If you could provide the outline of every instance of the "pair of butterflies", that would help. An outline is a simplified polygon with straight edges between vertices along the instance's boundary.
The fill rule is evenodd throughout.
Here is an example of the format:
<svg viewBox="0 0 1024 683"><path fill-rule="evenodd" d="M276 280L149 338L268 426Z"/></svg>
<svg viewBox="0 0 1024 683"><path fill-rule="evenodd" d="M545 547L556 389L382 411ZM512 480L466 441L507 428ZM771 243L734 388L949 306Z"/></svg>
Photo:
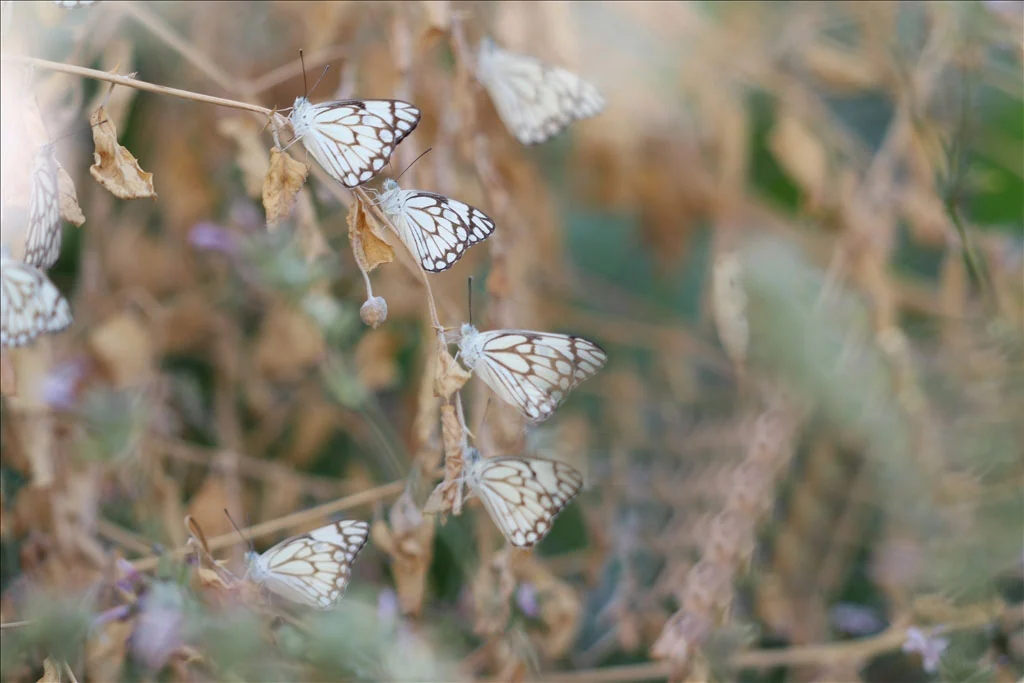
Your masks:
<svg viewBox="0 0 1024 683"><path fill-rule="evenodd" d="M492 519L509 542L516 547L530 548L545 537L552 527L554 519L582 489L583 477L578 471L564 463L537 458L498 457L484 459L476 448L467 448L464 459L463 480L483 503ZM368 539L369 527L365 521L346 520L326 525L308 533L286 539L261 554L251 551L246 554L248 578L275 594L302 605L322 610L334 608L343 596L351 575L352 564Z"/></svg>
<svg viewBox="0 0 1024 683"><path fill-rule="evenodd" d="M386 166L396 146L417 127L421 112L409 103L393 100L348 100L311 104L305 96L296 99L289 117L295 137L330 175L351 189L368 181ZM574 120L596 115L605 105L596 88L567 71L547 65L537 59L503 50L488 39L483 39L478 55L477 76L489 93L503 122L523 144L535 144L551 138ZM436 193L401 189L394 180L385 181L378 203L424 271L441 272L455 264L469 247L486 239L495 230L494 222L479 209Z"/></svg>

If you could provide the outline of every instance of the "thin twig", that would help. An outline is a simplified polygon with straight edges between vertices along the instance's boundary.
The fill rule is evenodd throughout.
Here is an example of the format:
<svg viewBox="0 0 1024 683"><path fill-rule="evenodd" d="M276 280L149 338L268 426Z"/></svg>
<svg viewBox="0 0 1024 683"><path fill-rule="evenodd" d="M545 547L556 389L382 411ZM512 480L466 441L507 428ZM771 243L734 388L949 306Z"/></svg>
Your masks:
<svg viewBox="0 0 1024 683"><path fill-rule="evenodd" d="M23 620L19 621L0 623L0 630L19 628L27 626L34 622L32 620Z"/></svg>
<svg viewBox="0 0 1024 683"><path fill-rule="evenodd" d="M405 480L399 480L330 502L255 525L242 530L243 536L252 539L260 538L288 529L301 526L326 516L352 508L372 503L401 493L405 487ZM211 551L228 547L238 542L240 537L234 532L211 538L208 544ZM154 569L162 556L151 556L133 562L134 568L139 571L146 571ZM170 554L175 558L180 559L184 557L187 549L181 546Z"/></svg>
<svg viewBox="0 0 1024 683"><path fill-rule="evenodd" d="M4 62L20 63L35 67L122 85L144 91L236 109L258 113L269 117L272 113L270 109L256 105L234 100L226 99L159 85L102 71L25 56L3 54L0 58Z"/></svg>

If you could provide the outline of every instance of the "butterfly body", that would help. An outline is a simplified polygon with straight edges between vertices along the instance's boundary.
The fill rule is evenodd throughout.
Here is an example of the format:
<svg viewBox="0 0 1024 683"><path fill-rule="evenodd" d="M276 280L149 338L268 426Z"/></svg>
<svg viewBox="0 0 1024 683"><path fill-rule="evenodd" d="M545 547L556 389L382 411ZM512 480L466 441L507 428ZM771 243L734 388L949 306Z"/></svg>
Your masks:
<svg viewBox="0 0 1024 683"><path fill-rule="evenodd" d="M297 97L289 118L296 137L324 169L338 181L351 188L362 184L374 177L388 162L394 149L418 124L421 112L413 105L397 100L343 100L312 104L306 97Z"/></svg>
<svg viewBox="0 0 1024 683"><path fill-rule="evenodd" d="M62 240L62 227L60 209L58 172L53 143L41 145L34 159L31 174L29 209L29 222L26 237L25 263L41 269L47 270L53 266L59 257Z"/></svg>
<svg viewBox="0 0 1024 683"><path fill-rule="evenodd" d="M59 332L70 326L73 320L68 302L42 271L30 265L11 259L5 247L0 250L0 347L18 347L27 345L42 334Z"/></svg>
<svg viewBox="0 0 1024 683"><path fill-rule="evenodd" d="M398 230L402 240L416 257L422 268L429 272L440 272L449 268L463 256L468 247L487 239L494 231L496 225L487 215L474 207L438 194L423 191L402 189L395 180L387 179L383 184L379 202L381 209Z"/></svg>
<svg viewBox="0 0 1024 683"><path fill-rule="evenodd" d="M476 374L504 400L516 406L527 419L537 423L547 419L575 386L598 371L607 360L607 355L597 344L578 336L522 330L494 330L480 333L473 325L465 324L461 327L460 356L467 367Z"/></svg>
<svg viewBox="0 0 1024 683"><path fill-rule="evenodd" d="M467 448L464 457L464 478L471 491L481 500L492 519L509 542L519 548L530 548L544 538L550 530L555 518L581 490L584 478L577 470L562 462L530 457L513 457L505 456L484 458L476 448Z"/></svg>
<svg viewBox="0 0 1024 683"><path fill-rule="evenodd" d="M548 65L533 57L512 52L499 47L488 37L481 41L477 57L477 77L487 90L502 121L513 135L525 146L544 142L560 132L573 121L594 116L604 108L604 99L595 87L567 70Z"/></svg>
<svg viewBox="0 0 1024 683"><path fill-rule="evenodd" d="M305 534L287 539L260 554L248 551L246 558L250 579L271 591L294 602L318 609L329 609L337 605L344 594L351 572L351 566L368 537L368 526L365 522L346 520L322 527Z"/></svg>

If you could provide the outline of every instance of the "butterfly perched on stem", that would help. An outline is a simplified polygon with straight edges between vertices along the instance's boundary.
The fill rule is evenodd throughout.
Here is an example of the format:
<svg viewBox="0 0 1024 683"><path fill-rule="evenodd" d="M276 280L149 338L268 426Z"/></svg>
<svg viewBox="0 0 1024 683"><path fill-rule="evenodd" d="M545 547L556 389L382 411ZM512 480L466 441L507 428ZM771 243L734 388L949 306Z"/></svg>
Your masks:
<svg viewBox="0 0 1024 683"><path fill-rule="evenodd" d="M544 142L560 132L573 121L594 116L604 108L604 99L595 87L567 70L549 65L531 56L515 53L499 47L489 38L484 37L478 49L476 77L488 92L498 114L509 131L525 146Z"/></svg>
<svg viewBox="0 0 1024 683"><path fill-rule="evenodd" d="M463 457L463 477L471 492L481 500L495 524L512 545L528 549L543 539L552 528L553 520L581 490L583 483L582 473L565 463L533 457L518 457L504 456L485 458L476 448L466 447Z"/></svg>
<svg viewBox="0 0 1024 683"><path fill-rule="evenodd" d="M313 104L304 96L296 99L289 118L295 136L324 169L334 178L350 188L363 184L375 176L388 163L395 148L418 124L421 114L415 106L399 100L341 100Z"/></svg>
<svg viewBox="0 0 1024 683"><path fill-rule="evenodd" d="M12 259L5 245L0 250L0 345L7 347L25 346L42 334L59 332L70 326L73 320L68 302L42 271L30 265Z"/></svg>
<svg viewBox="0 0 1024 683"><path fill-rule="evenodd" d="M369 528L367 522L347 520L330 524L301 535L286 539L261 554L252 551L245 553L249 578L274 593L299 604L323 610L336 606L343 596L350 577L352 564L367 540Z"/></svg>
<svg viewBox="0 0 1024 683"><path fill-rule="evenodd" d="M463 256L469 247L486 239L494 232L495 224L487 215L474 207L439 194L415 190L403 190L394 179L386 179L378 200L381 209L398 231L401 239L417 259L422 268L429 272L441 272L451 267Z"/></svg>
<svg viewBox="0 0 1024 683"><path fill-rule="evenodd" d="M54 154L55 146L52 142L41 146L35 156L31 170L29 208L29 221L26 238L24 263L45 270L51 269L59 257L62 240L62 228L59 191L58 168Z"/></svg>
<svg viewBox="0 0 1024 683"><path fill-rule="evenodd" d="M470 324L463 324L459 344L459 356L467 367L483 380L503 400L515 406L531 422L540 422L548 418L571 390L581 382L596 373L606 362L607 354L596 344L579 336L521 330L496 330L480 332Z"/></svg>

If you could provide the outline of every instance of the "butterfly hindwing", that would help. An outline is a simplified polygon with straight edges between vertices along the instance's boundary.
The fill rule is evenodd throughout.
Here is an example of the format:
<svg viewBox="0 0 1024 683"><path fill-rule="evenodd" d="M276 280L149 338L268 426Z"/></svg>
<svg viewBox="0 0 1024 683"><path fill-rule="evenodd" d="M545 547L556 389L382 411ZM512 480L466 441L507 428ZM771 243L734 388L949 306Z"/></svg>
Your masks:
<svg viewBox="0 0 1024 683"><path fill-rule="evenodd" d="M423 269L429 272L440 272L449 268L461 258L469 247L488 238L494 232L495 224L488 216L478 209L462 202L435 193L413 190L402 190L395 181L388 179L384 184L380 202L381 208L398 230L403 241L415 256Z"/></svg>
<svg viewBox="0 0 1024 683"><path fill-rule="evenodd" d="M572 121L593 116L604 108L604 99L595 87L567 70L548 65L534 57L515 53L499 47L488 38L481 42L478 57L477 77L488 91L500 117L510 131L522 144L529 145L544 142L560 132Z"/></svg>
<svg viewBox="0 0 1024 683"><path fill-rule="evenodd" d="M418 124L421 112L413 105L397 100L344 100L312 104L304 96L296 99L290 118L295 135L323 168L338 181L351 188L363 184L377 174L388 162L395 148Z"/></svg>
<svg viewBox="0 0 1024 683"><path fill-rule="evenodd" d="M73 320L68 302L42 271L32 266L8 258L5 251L4 256L0 257L0 345L7 347L17 347L26 345L42 334L59 332L70 326Z"/></svg>
<svg viewBox="0 0 1024 683"><path fill-rule="evenodd" d="M250 572L254 580L275 593L295 602L319 609L329 609L338 603L343 595L351 573L351 566L368 537L368 526L365 522L348 520L331 524L281 542L258 556L254 555L249 558Z"/></svg>
<svg viewBox="0 0 1024 683"><path fill-rule="evenodd" d="M53 146L49 144L42 146L36 155L31 173L29 208L29 222L26 238L25 263L46 270L52 267L59 257L62 238L57 164L53 154Z"/></svg>
<svg viewBox="0 0 1024 683"><path fill-rule="evenodd" d="M480 498L492 519L509 542L518 547L530 548L544 538L552 527L553 520L580 491L583 484L582 475L572 467L562 462L529 457L506 457L484 458L474 449L470 449L465 460L466 479L472 491Z"/></svg>
<svg viewBox="0 0 1024 683"><path fill-rule="evenodd" d="M596 373L607 360L606 353L596 344L579 336L520 330L499 330L480 332L464 324L460 352L467 365L505 401L516 406L525 417L536 423L547 419L571 390L585 379Z"/></svg>

